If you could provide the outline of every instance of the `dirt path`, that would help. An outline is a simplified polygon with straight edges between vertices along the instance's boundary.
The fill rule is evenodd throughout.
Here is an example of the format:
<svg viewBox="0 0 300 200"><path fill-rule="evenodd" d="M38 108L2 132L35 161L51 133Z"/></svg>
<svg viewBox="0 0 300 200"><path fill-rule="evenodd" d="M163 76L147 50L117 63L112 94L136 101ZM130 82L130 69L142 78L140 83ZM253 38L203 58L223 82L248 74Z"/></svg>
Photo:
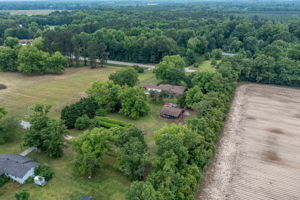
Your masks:
<svg viewBox="0 0 300 200"><path fill-rule="evenodd" d="M300 150L300 90L288 88L253 84L244 84L237 88L236 93L219 145L214 161L207 171L205 182L197 196L199 200L215 200L232 199L236 200L277 199L285 199L292 200L300 199L300 158L299 154Z"/></svg>

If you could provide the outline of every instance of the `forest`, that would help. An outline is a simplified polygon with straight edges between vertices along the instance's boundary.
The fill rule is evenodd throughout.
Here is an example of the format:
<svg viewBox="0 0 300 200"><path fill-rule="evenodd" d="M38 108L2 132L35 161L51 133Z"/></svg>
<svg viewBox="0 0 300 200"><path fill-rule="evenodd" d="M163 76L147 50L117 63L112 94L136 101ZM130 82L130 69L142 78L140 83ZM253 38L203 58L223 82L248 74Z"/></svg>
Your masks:
<svg viewBox="0 0 300 200"><path fill-rule="evenodd" d="M300 21L298 17L300 10L297 3L258 4L244 3L212 3L201 3L145 5L132 5L114 6L110 5L92 6L88 4L79 4L72 8L68 4L63 12L58 10L46 15L12 15L6 12L0 12L0 70L6 72L23 73L27 76L50 74L63 74L66 69L84 67L98 68L106 64L107 60L123 61L156 65L153 73L158 83L186 86L187 90L184 94L171 99L181 107L192 110L194 114L185 121L183 125L174 123L154 131L155 150L150 151L142 130L129 123L109 118L116 115L136 120L143 118L151 112L150 101L159 104L166 97L153 94L147 96L139 84L139 76L145 72L137 66L122 69L107 76L109 81L96 80L86 92L86 96L63 107L60 112L60 119L53 119L48 115L51 106L37 104L33 109L30 118L32 126L25 136L24 141L26 146L36 146L50 158L63 157L64 137L68 129L86 130L72 141L72 149L75 154L74 166L79 174L91 178L95 175L95 169L100 168L105 156L110 153L116 157L115 167L132 182L126 194L126 200L192 200L205 171L212 158L227 115L236 85L240 82L250 82L300 87ZM0 133L13 128L15 121L7 116L7 111L3 108L0 113ZM279 18L274 16L274 12L294 12L295 16ZM47 9L47 4L30 4L32 8ZM18 40L34 39L31 44L21 45ZM204 62L209 62L211 66L210 70L201 69ZM196 69L195 73L186 73L185 67ZM2 143L6 142L8 135L2 136ZM47 138L47 143L43 142L43 138ZM17 9L24 4L17 4ZM11 125L6 126L8 120Z"/></svg>

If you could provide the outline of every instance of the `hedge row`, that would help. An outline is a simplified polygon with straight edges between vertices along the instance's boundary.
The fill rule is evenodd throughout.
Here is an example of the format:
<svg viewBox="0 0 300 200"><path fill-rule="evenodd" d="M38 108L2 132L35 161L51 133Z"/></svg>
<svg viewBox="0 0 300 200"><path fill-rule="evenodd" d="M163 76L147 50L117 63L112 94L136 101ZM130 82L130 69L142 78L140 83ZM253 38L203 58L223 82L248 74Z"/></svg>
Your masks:
<svg viewBox="0 0 300 200"><path fill-rule="evenodd" d="M107 117L95 117L92 121L92 125L90 126L95 127L112 128L126 128L131 126L131 124L121 121L112 119Z"/></svg>

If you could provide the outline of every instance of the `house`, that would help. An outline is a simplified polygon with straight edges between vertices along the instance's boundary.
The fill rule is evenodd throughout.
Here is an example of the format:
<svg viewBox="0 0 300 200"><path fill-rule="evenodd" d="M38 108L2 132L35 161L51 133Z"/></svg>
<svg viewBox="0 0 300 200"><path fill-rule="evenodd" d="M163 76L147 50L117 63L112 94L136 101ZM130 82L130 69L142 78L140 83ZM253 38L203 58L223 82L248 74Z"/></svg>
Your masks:
<svg viewBox="0 0 300 200"><path fill-rule="evenodd" d="M159 86L157 86L149 84L144 84L143 86L148 92L152 91L157 92L161 92L162 91Z"/></svg>
<svg viewBox="0 0 300 200"><path fill-rule="evenodd" d="M180 86L165 84L163 84L159 86L161 89L163 91L173 96L179 96L183 94L187 89L188 88L184 86Z"/></svg>
<svg viewBox="0 0 300 200"><path fill-rule="evenodd" d="M0 157L0 176L6 175L12 179L12 180L16 181L21 184L24 184L28 178L34 175L34 169L40 164L36 162L35 162L30 158L24 156L13 154L1 154Z"/></svg>
<svg viewBox="0 0 300 200"><path fill-rule="evenodd" d="M175 104L167 103L166 103L162 109L160 113L160 116L164 118L171 119L178 119L183 117L184 109L178 108L177 108Z"/></svg>
<svg viewBox="0 0 300 200"><path fill-rule="evenodd" d="M23 40L19 40L19 44L24 46L32 43L33 41L33 39L21 39Z"/></svg>
<svg viewBox="0 0 300 200"><path fill-rule="evenodd" d="M166 84L162 84L158 86L153 85L149 84L146 84L142 86L149 92L152 91L158 92L162 92L163 91L173 96L177 96L181 95L185 92L187 88L183 86L179 86Z"/></svg>

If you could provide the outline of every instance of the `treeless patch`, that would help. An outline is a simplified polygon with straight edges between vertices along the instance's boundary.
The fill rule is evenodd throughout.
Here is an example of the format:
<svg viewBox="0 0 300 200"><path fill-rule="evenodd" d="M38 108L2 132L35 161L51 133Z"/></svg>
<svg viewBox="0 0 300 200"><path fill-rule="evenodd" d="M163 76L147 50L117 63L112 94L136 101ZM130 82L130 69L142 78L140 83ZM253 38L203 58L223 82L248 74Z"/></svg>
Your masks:
<svg viewBox="0 0 300 200"><path fill-rule="evenodd" d="M284 134L284 131L282 129L278 128L272 128L268 129L269 131L269 132L277 134Z"/></svg>
<svg viewBox="0 0 300 200"><path fill-rule="evenodd" d="M264 154L263 152L264 160L269 161L280 161L281 159L275 151L269 150L271 151L265 151Z"/></svg>

